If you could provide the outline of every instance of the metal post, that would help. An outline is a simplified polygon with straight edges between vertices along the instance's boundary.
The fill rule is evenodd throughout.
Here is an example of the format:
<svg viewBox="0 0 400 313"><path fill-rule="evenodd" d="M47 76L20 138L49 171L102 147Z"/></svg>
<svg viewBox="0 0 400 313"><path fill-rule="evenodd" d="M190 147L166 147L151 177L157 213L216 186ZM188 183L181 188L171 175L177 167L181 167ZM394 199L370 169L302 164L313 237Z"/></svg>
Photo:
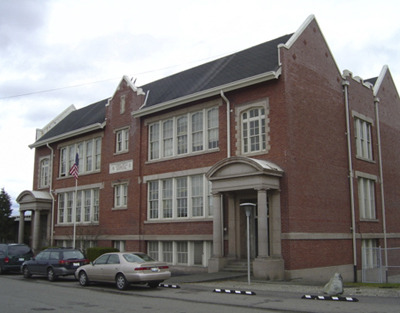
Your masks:
<svg viewBox="0 0 400 313"><path fill-rule="evenodd" d="M249 286L251 284L250 277L250 217L253 209L256 205L252 203L244 203L239 205L245 209L247 220L247 266L248 278L248 282Z"/></svg>
<svg viewBox="0 0 400 313"><path fill-rule="evenodd" d="M251 216L246 214L247 218L247 258L248 276L248 283L250 286L250 225L249 221ZM247 211L246 212L247 214Z"/></svg>

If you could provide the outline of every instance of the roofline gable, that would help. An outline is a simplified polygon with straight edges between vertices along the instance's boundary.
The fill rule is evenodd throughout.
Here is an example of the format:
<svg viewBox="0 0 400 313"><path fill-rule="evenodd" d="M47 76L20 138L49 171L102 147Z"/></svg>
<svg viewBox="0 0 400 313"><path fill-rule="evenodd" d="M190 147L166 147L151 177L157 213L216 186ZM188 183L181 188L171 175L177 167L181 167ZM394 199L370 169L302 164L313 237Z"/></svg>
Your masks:
<svg viewBox="0 0 400 313"><path fill-rule="evenodd" d="M389 71L388 65L384 65L378 77L376 82L373 87L373 92L374 96L378 96L377 95L382 84L384 79Z"/></svg>
<svg viewBox="0 0 400 313"><path fill-rule="evenodd" d="M119 90L120 86L123 81L125 81L128 86L135 92L139 95L145 95L142 88L135 86L134 81L133 84L130 78L126 75L124 75L117 86L117 87L112 96L109 98L107 106L114 97Z"/></svg>
<svg viewBox="0 0 400 313"><path fill-rule="evenodd" d="M303 23L299 28L290 38L285 44L280 44L279 47L285 47L286 49L290 49L300 36L313 20L317 21L314 15L310 15Z"/></svg>

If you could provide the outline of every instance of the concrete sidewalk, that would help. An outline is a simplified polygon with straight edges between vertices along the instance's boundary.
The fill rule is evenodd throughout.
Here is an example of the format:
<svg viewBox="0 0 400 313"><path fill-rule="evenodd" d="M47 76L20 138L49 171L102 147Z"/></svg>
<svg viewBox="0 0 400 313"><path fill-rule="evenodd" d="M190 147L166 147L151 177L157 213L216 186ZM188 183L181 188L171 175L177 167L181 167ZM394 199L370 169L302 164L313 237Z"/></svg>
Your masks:
<svg viewBox="0 0 400 313"><path fill-rule="evenodd" d="M195 285L205 287L212 289L220 288L225 289L250 291L259 292L291 292L301 294L324 295L323 290L324 284L312 282L298 281L269 281L257 280L251 277L249 286L246 273L228 272L219 272L215 273L211 273L175 274L163 283L167 284L171 284L183 286L186 285ZM342 296L353 296L351 297L364 296L395 297L400 298L400 288L385 288L358 286L355 287L351 286L349 287L344 284L344 292Z"/></svg>

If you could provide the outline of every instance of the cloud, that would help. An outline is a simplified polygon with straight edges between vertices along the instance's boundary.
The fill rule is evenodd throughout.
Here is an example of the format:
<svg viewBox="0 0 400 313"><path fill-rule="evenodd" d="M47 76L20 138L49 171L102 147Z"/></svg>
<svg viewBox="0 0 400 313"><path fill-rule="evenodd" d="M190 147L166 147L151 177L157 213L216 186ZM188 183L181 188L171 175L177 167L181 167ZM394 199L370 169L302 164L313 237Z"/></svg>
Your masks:
<svg viewBox="0 0 400 313"><path fill-rule="evenodd" d="M24 47L26 43L33 44L35 34L45 25L45 21L48 13L48 1L44 0L39 3L27 0L18 0L14 1L0 1L0 52L9 49L12 47Z"/></svg>

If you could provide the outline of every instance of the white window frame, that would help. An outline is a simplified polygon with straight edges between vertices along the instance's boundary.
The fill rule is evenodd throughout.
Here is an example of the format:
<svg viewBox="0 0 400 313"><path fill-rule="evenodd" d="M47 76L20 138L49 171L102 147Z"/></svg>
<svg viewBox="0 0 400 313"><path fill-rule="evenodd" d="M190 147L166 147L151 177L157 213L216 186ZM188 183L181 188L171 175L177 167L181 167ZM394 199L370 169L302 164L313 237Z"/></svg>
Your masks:
<svg viewBox="0 0 400 313"><path fill-rule="evenodd" d="M253 106L241 112L240 118L241 122L241 138L242 154L249 154L259 152L266 151L266 111L264 106ZM255 111L258 115L253 115Z"/></svg>
<svg viewBox="0 0 400 313"><path fill-rule="evenodd" d="M66 146L60 147L60 156L59 177L74 177L68 173L75 161L76 151L79 151L79 175L100 172L101 168L101 137L98 137L90 139Z"/></svg>
<svg viewBox="0 0 400 313"><path fill-rule="evenodd" d="M212 196L210 195L211 189L211 185L203 173L194 175L182 176L148 181L148 221L161 220L172 220L193 219L208 218L212 217L212 209L210 208ZM170 185L167 191L166 186L167 181ZM172 214L169 212L172 204ZM201 182L196 181L201 178Z"/></svg>
<svg viewBox="0 0 400 313"><path fill-rule="evenodd" d="M120 153L125 153L129 151L129 128L124 128L115 131L115 144L116 142L115 150L117 154Z"/></svg>
<svg viewBox="0 0 400 313"><path fill-rule="evenodd" d="M73 213L74 201L76 201L76 222L82 225L87 224L97 224L99 221L99 188L92 188L88 189L84 189L78 190L77 196L75 199L75 191L58 192L58 199L57 218L58 224L64 224L68 225L73 223Z"/></svg>
<svg viewBox="0 0 400 313"><path fill-rule="evenodd" d="M211 256L212 252L212 241L195 241L179 240L173 241L168 239L164 241L147 241L147 253L153 258L159 261L165 262L172 265L195 266L204 267L208 267L208 261ZM196 263L196 253L199 254L199 251L196 252L196 247L202 247L201 252L201 264L197 261Z"/></svg>
<svg viewBox="0 0 400 313"><path fill-rule="evenodd" d="M39 170L40 171L39 178L39 188L44 188L49 187L50 183L50 175L51 171L50 164L50 159L49 157L45 157L45 158L40 159L39 165L40 163Z"/></svg>
<svg viewBox="0 0 400 313"><path fill-rule="evenodd" d="M158 160L218 149L219 147L219 111L218 107L212 107L160 120L153 122L148 125L148 160Z"/></svg>
<svg viewBox="0 0 400 313"><path fill-rule="evenodd" d="M127 208L128 196L128 183L126 182L122 183L115 184L113 185L114 189L114 209L120 209Z"/></svg>
<svg viewBox="0 0 400 313"><path fill-rule="evenodd" d="M356 145L356 154L357 158L364 159L364 160L373 161L372 137L373 120L355 112L353 112L354 122L354 133Z"/></svg>
<svg viewBox="0 0 400 313"><path fill-rule="evenodd" d="M363 269L367 269L376 268L378 261L378 253L377 255L378 241L375 239L363 239L361 243L362 257L362 267Z"/></svg>
<svg viewBox="0 0 400 313"><path fill-rule="evenodd" d="M356 173L358 184L358 192L359 210L359 214L360 220L376 220L376 196L375 192L376 190L375 186L377 179L376 175L371 175L363 173L358 172Z"/></svg>

